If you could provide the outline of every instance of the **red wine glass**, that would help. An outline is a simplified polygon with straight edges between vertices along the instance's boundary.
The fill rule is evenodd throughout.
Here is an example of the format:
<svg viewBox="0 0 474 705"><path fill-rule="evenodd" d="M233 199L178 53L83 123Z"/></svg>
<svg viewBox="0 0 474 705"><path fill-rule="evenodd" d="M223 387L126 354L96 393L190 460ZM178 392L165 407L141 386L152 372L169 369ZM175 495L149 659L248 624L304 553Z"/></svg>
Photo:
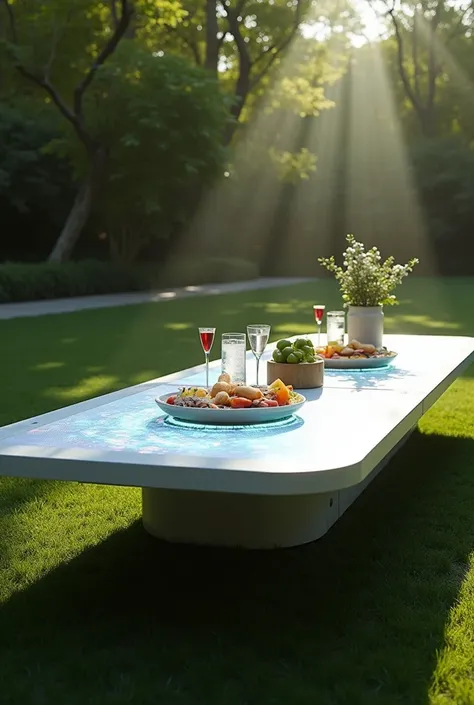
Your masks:
<svg viewBox="0 0 474 705"><path fill-rule="evenodd" d="M209 354L211 350L214 340L215 334L215 328L209 327L199 327L199 334L201 342L202 347L205 354L206 370L206 387L209 387Z"/></svg>
<svg viewBox="0 0 474 705"><path fill-rule="evenodd" d="M313 305L313 309L315 320L317 324L318 328L318 348L320 345L320 336L321 326L324 314L325 309L325 305L321 305L320 304L316 305Z"/></svg>

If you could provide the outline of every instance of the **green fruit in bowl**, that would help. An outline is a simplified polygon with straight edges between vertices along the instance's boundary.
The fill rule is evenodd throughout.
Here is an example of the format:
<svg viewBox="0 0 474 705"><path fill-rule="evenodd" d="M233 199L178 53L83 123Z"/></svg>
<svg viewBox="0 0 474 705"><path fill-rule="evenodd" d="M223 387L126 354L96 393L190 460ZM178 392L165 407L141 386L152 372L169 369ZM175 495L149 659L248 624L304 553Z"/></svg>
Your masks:
<svg viewBox="0 0 474 705"><path fill-rule="evenodd" d="M309 363L313 363L316 362L316 359L314 355L308 354L305 358L305 362Z"/></svg>
<svg viewBox="0 0 474 705"><path fill-rule="evenodd" d="M300 361L299 357L293 352L291 353L290 353L286 359L286 362L290 364L298 364Z"/></svg>
<svg viewBox="0 0 474 705"><path fill-rule="evenodd" d="M306 339L300 338L298 338L293 344L295 349L301 349L305 346L307 342Z"/></svg>
<svg viewBox="0 0 474 705"><path fill-rule="evenodd" d="M278 363L281 363L285 361L281 351L277 349L275 349L272 356L274 361Z"/></svg>
<svg viewBox="0 0 474 705"><path fill-rule="evenodd" d="M291 341L285 340L279 340L276 346L279 351L283 351L284 349L288 347L292 347L292 345Z"/></svg>
<svg viewBox="0 0 474 705"><path fill-rule="evenodd" d="M294 349L292 354L296 356L297 357L299 361L303 361L305 355L302 350L296 349Z"/></svg>
<svg viewBox="0 0 474 705"><path fill-rule="evenodd" d="M294 350L292 346L286 346L281 352L282 355L285 361L286 361L289 355L292 354L293 354Z"/></svg>

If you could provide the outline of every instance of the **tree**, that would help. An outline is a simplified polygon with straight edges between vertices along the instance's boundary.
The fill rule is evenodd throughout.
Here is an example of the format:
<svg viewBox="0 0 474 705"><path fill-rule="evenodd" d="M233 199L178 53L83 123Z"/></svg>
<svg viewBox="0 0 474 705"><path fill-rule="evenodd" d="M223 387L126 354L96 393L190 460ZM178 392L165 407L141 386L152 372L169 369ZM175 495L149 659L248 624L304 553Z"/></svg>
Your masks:
<svg viewBox="0 0 474 705"><path fill-rule="evenodd" d="M52 22L52 30L48 57L40 63L38 55L42 53L35 44L24 46L20 25L30 23L34 24L38 9L27 1L14 3L10 0L0 0L8 20L8 41L14 67L22 77L44 91L48 97L71 127L85 152L88 166L71 210L60 235L49 257L50 261L63 261L69 258L91 211L93 200L102 178L107 155L105 148L88 125L84 113L84 98L99 69L115 51L130 25L133 10L131 0L120 0L120 15L114 2L106 12L107 38L96 52L91 63L79 78L72 92L72 99L68 100L57 87L52 76L62 32L71 27L72 18L85 20L90 11L94 17L95 4L84 0L72 0L67 6L63 3L49 5L46 12ZM36 68L42 66L41 71Z"/></svg>
<svg viewBox="0 0 474 705"><path fill-rule="evenodd" d="M300 37L303 25L330 23L342 16L347 8L346 2L328 2L324 0L274 0L270 2L255 0L181 0L185 17L172 28L146 35L150 47L155 51L170 52L185 56L219 77L224 90L234 98L229 107L233 119L227 131L226 141L231 141L239 122L247 118L246 108L251 98L266 90L282 60L288 53L294 41Z"/></svg>
<svg viewBox="0 0 474 705"><path fill-rule="evenodd" d="M0 104L0 211L2 218L0 258L15 259L24 251L28 259L45 258L67 214L67 203L74 195L74 185L71 178L70 167L67 161L47 153L44 148L57 135L59 118L50 106L40 110L36 101L17 99L13 107L3 100Z"/></svg>
<svg viewBox="0 0 474 705"><path fill-rule="evenodd" d="M386 13L391 21L396 48L396 63L398 74L404 93L416 115L421 133L426 137L434 136L438 130L438 98L440 90L446 82L449 73L448 58L450 41L470 31L474 17L474 8L472 2L454 4L448 0L411 0L398 3L393 0L385 0Z"/></svg>
<svg viewBox="0 0 474 705"><path fill-rule="evenodd" d="M205 188L224 170L226 151L222 144L222 136L228 117L228 108L215 78L180 57L155 57L147 50L133 42L125 42L110 61L100 69L84 103L85 114L97 138L108 154L100 201L97 205L98 217L108 235L113 259L132 262L146 245L156 239L166 240L174 230L183 226L193 209L195 187ZM56 147L69 156L79 174L87 168L74 136L71 132Z"/></svg>

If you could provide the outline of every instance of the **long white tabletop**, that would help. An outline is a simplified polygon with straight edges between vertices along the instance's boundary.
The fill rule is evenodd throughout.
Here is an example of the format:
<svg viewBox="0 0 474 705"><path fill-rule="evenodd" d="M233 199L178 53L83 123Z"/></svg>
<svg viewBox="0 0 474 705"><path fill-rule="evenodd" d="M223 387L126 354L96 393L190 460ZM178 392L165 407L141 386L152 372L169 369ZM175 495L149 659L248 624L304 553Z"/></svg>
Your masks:
<svg viewBox="0 0 474 705"><path fill-rule="evenodd" d="M201 366L14 424L0 429L0 475L146 487L264 495L299 495L336 490L360 483L406 435L429 407L473 360L474 337L386 336L386 344L400 353L391 367L372 371L326 371L324 389L306 391L308 402L299 413L288 421L272 425L235 428L181 427L169 421L154 402L156 396L175 389L178 384L204 383L204 370ZM249 380L254 375L255 363L250 353L248 359ZM219 361L211 366L214 380L220 370Z"/></svg>

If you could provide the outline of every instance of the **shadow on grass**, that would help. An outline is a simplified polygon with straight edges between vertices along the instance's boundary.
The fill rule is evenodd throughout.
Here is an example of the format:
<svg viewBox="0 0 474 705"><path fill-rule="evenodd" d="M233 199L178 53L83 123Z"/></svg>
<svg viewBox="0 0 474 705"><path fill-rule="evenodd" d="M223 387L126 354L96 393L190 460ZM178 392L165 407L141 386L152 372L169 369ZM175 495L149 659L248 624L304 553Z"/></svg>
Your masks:
<svg viewBox="0 0 474 705"><path fill-rule="evenodd" d="M251 552L170 545L147 536L138 522L55 570L24 592L13 596L0 610L0 679L5 704L34 705L44 702L105 704L124 702L223 705L304 705L309 704L425 703L449 611L457 595L468 555L474 544L472 509L474 498L474 441L416 434L324 539L304 547L272 552Z"/></svg>

